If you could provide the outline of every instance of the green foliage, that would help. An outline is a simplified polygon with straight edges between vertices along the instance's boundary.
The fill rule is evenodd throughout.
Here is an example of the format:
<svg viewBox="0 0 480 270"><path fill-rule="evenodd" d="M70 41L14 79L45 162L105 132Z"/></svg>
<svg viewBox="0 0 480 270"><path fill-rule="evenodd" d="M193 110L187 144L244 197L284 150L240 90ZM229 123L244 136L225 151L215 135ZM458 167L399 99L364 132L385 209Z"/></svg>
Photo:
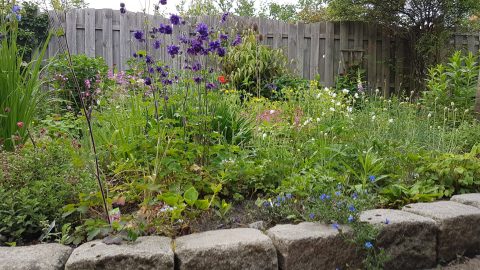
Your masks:
<svg viewBox="0 0 480 270"><path fill-rule="evenodd" d="M45 42L45 44L40 52L34 54L33 59L30 63L23 64L19 47L17 43L18 31L17 20L12 20L6 21L0 14L0 35L6 36L0 40L0 127L0 146L12 151L15 145L24 143L27 139L28 130L35 116L35 113L38 107L44 100L45 92L40 90L44 81L39 77L42 71L42 60L46 50L49 38ZM15 17L11 13L10 17Z"/></svg>
<svg viewBox="0 0 480 270"><path fill-rule="evenodd" d="M282 51L272 49L259 43L254 33L250 31L244 35L242 44L231 49L223 61L223 73L228 75L232 84L237 90L252 94L258 97L262 96L269 97L272 95L271 91L268 87L276 78L287 73L287 61Z"/></svg>
<svg viewBox="0 0 480 270"><path fill-rule="evenodd" d="M426 85L428 90L424 92L425 104L430 107L441 109L445 107L449 107L453 104L462 112L466 110L472 111L475 101L478 73L478 68L477 59L471 52L467 55L463 55L461 51L456 51L446 64L439 64L429 70L429 74Z"/></svg>
<svg viewBox="0 0 480 270"><path fill-rule="evenodd" d="M31 61L34 54L37 49L46 41L49 34L49 22L48 15L44 13L40 13L39 8L37 4L33 2L22 2L22 20L19 21L18 26L17 46L19 46L21 54L23 56L23 60L27 62Z"/></svg>
<svg viewBox="0 0 480 270"><path fill-rule="evenodd" d="M93 183L93 177L89 174L81 160L75 153L76 150L68 139L54 139L44 138L37 142L37 147L28 146L15 152L0 152L0 165L2 169L0 173L0 233L10 242L14 241L25 242L38 239L42 232L44 224L50 224L55 220L60 227L63 222L60 211L64 205L74 201L77 193L84 189L91 188Z"/></svg>
<svg viewBox="0 0 480 270"><path fill-rule="evenodd" d="M50 63L49 70L50 75L54 78L53 84L59 93L59 97L63 99L78 112L81 108L80 94L79 91L88 92L92 95L94 94L97 88L102 87L99 84L107 82L107 77L108 67L103 58L99 57L89 57L83 54L69 56L64 54L62 55L58 55L57 58Z"/></svg>

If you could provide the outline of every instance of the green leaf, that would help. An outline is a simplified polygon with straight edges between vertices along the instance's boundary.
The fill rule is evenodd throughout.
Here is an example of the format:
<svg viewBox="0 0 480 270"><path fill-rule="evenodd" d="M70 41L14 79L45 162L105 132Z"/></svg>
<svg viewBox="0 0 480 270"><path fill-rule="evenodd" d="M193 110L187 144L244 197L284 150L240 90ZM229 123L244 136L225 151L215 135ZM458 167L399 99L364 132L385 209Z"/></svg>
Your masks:
<svg viewBox="0 0 480 270"><path fill-rule="evenodd" d="M185 190L184 197L185 201L188 205L193 206L197 200L198 198L199 193L197 191L194 187L190 187L186 192Z"/></svg>
<svg viewBox="0 0 480 270"><path fill-rule="evenodd" d="M198 200L195 202L195 206L202 210L207 210L209 207L209 201L207 200Z"/></svg>

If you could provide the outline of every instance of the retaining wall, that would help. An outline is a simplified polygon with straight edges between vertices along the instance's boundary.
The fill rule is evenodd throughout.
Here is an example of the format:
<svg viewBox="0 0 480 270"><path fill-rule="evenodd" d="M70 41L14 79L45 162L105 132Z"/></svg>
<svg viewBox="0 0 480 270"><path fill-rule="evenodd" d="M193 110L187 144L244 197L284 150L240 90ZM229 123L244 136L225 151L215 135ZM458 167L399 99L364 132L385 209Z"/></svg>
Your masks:
<svg viewBox="0 0 480 270"><path fill-rule="evenodd" d="M45 244L22 247L0 247L0 269L25 269L34 270L64 269L68 270L93 269L159 269L163 270L176 269L264 270L321 269L358 269L363 257L351 242L344 240L350 231L348 227L341 227L343 235L331 226L318 223L303 222L297 225L278 225L264 232L250 228L244 228L210 231L183 236L173 240L169 238L157 236L141 237L133 243L127 243L107 245L100 240L85 243L75 249L58 244ZM458 255L467 255L480 254L480 193L454 196L450 201L441 201L429 203L418 203L405 206L402 210L378 209L366 211L360 215L360 220L380 227L377 245L386 249L391 259L384 269L425 269L453 259Z"/></svg>

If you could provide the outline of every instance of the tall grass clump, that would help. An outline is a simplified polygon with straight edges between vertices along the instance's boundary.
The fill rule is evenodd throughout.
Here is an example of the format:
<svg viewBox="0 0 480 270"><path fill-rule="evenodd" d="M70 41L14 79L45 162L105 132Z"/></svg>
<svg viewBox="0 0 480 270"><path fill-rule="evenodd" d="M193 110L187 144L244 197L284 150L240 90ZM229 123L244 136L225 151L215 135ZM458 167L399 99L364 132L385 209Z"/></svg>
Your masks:
<svg viewBox="0 0 480 270"><path fill-rule="evenodd" d="M42 102L45 92L41 90L42 82L40 75L42 71L42 62L47 46L49 38L48 37L40 51L34 54L33 60L28 63L22 62L22 52L17 45L18 21L22 18L18 16L19 6L14 6L8 9L1 10L0 19L1 23L0 30L0 110L0 146L3 146L7 150L12 150L16 144L22 144L28 137L28 131L38 105Z"/></svg>

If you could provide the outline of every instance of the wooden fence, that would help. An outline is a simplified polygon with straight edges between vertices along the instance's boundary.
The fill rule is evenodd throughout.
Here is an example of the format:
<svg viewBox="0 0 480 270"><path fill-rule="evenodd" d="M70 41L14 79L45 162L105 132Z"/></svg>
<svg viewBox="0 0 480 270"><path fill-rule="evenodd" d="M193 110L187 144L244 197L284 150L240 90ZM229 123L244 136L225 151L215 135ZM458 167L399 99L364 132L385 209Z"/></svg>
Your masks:
<svg viewBox="0 0 480 270"><path fill-rule="evenodd" d="M226 29L237 29L255 24L263 37L263 43L272 47L283 49L290 62L291 69L305 78L312 79L319 75L321 83L329 87L334 84L336 76L343 73L350 65L361 65L366 71L366 76L369 87L381 89L387 94L393 91L400 91L411 68L408 55L408 46L407 41L387 35L378 27L374 25L354 22L321 22L308 24L300 23L293 24L262 18L253 18L233 17L222 24L219 16L201 16L189 19L186 25L175 26L172 35L165 35L164 44L178 43L179 36L183 33L193 33L196 23L202 21L213 27L222 27ZM64 16L50 12L50 16L56 25L65 28L65 36L53 38L48 49L48 58L65 49L65 37L71 53L103 57L109 66L122 70L126 68L126 62L133 53L144 46L133 39L133 31L144 28L146 20L157 27L161 23L168 23L167 19L136 13L120 14L118 10L104 9L82 9L70 11ZM456 49L463 49L476 53L480 50L479 34L458 34L452 38L450 46ZM164 50L156 52L157 57L174 67L181 67L179 58L171 59Z"/></svg>

